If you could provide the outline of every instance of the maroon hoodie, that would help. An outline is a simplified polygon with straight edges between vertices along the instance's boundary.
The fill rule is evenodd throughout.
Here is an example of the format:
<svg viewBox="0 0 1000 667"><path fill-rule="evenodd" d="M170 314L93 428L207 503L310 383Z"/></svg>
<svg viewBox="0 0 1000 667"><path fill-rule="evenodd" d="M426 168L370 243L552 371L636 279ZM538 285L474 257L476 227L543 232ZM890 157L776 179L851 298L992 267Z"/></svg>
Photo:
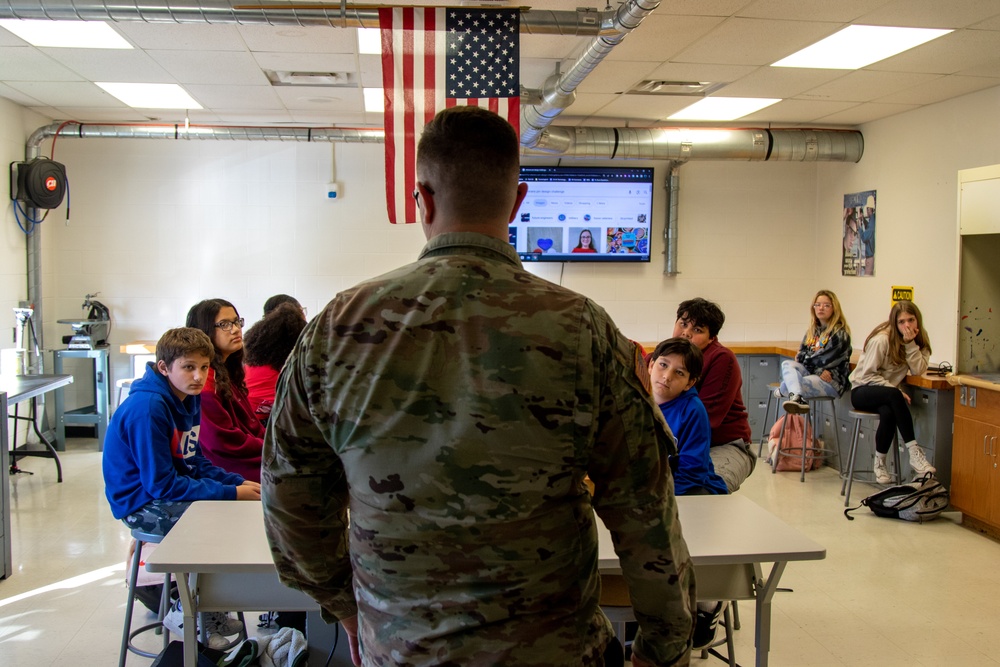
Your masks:
<svg viewBox="0 0 1000 667"><path fill-rule="evenodd" d="M200 445L204 454L213 464L227 471L239 474L247 480L260 482L264 427L254 414L247 397L238 387L232 387L233 397L225 401L215 392L215 372L211 368L201 397L201 416Z"/></svg>

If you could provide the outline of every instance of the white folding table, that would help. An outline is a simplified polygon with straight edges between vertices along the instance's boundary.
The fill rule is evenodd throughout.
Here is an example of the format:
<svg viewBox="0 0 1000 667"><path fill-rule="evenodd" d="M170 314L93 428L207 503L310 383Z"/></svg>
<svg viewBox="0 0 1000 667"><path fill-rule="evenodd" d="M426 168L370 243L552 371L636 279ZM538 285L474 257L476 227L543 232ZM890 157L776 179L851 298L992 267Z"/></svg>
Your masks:
<svg viewBox="0 0 1000 667"><path fill-rule="evenodd" d="M682 529L696 572L699 598L703 600L739 600L754 599L756 604L755 644L757 667L767 667L770 643L771 601L785 567L789 561L818 560L826 557L826 549L743 496L733 495L685 496L677 498ZM621 574L621 569L608 530L598 521L599 539L599 569L602 574ZM768 576L762 574L761 563L773 563Z"/></svg>

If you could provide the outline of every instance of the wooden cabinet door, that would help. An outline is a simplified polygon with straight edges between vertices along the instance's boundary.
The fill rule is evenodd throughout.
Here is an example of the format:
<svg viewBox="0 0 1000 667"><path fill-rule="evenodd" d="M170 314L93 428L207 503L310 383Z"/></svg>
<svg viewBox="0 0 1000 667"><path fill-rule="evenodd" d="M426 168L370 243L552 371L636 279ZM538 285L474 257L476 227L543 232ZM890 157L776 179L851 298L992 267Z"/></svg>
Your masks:
<svg viewBox="0 0 1000 667"><path fill-rule="evenodd" d="M997 492L994 488L997 475L994 471L994 462L998 460L991 456L991 451L1000 454L1000 444L994 440L1000 434L996 427L963 417L956 416L954 424L951 501L953 506L981 520L990 521L995 503L993 497ZM1000 509L996 513L1000 519Z"/></svg>

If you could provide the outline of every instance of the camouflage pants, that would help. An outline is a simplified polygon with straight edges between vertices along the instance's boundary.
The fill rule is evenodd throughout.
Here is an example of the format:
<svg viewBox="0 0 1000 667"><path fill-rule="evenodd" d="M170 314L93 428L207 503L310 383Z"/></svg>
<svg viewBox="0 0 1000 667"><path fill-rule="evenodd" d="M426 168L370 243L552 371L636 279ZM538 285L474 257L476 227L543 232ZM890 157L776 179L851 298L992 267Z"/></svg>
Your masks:
<svg viewBox="0 0 1000 667"><path fill-rule="evenodd" d="M136 512L123 518L123 522L132 530L138 529L144 533L165 536L190 505L190 501L183 502L160 500L153 500Z"/></svg>

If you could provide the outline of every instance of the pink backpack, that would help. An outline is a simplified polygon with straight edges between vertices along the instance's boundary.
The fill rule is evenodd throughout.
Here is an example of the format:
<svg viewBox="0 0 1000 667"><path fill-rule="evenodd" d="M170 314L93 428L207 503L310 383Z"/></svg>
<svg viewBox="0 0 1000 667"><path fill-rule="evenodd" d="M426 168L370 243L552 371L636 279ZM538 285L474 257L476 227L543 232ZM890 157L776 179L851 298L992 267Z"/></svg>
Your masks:
<svg viewBox="0 0 1000 667"><path fill-rule="evenodd" d="M774 462L779 445L778 438L781 433L782 423L786 424L781 443L782 456L778 458L776 470L802 472L802 451L803 443L808 443L807 455L821 455L822 443L816 441L813 437L812 429L806 418L800 415L786 414L777 420L770 431L768 443L770 460ZM817 469L822 465L822 458L806 459L806 471Z"/></svg>

